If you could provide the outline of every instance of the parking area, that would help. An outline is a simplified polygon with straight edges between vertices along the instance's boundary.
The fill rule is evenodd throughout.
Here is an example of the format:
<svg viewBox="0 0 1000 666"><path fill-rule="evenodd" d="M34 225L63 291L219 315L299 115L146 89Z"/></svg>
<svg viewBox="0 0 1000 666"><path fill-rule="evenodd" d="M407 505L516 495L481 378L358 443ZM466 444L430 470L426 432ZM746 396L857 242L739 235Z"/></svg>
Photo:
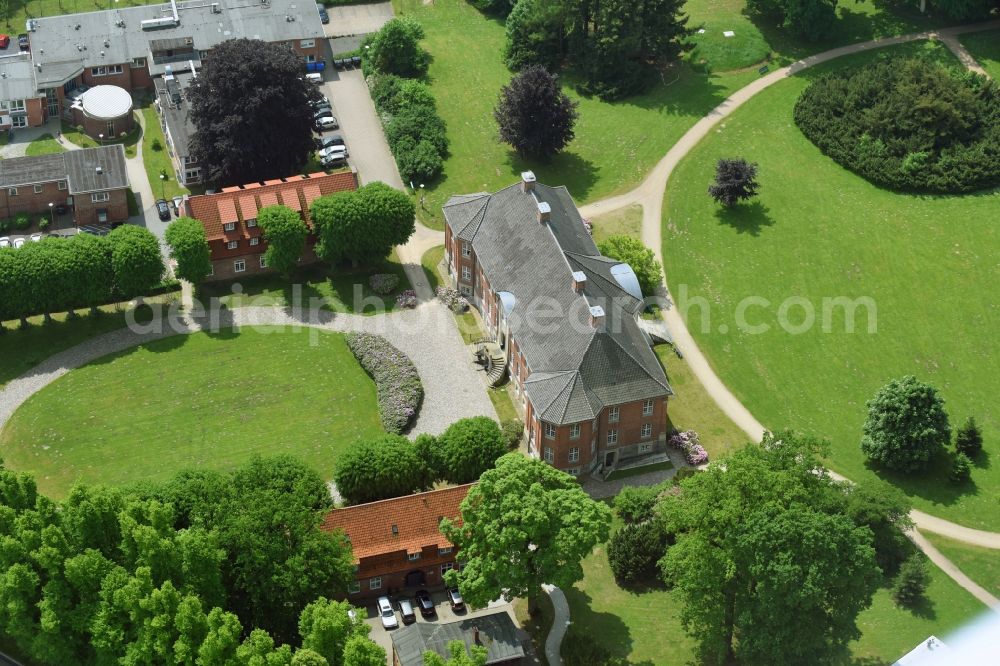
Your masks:
<svg viewBox="0 0 1000 666"><path fill-rule="evenodd" d="M431 592L431 598L435 606L435 615L425 619L421 614L412 593L390 596L399 628L404 627L397 602L402 598L408 599L413 606L416 623L442 624L475 617L496 612L500 610L507 612L513 622L517 624L512 605L502 600L492 602L487 608L477 609L467 607L465 611L454 612L449 603L446 590ZM378 614L376 603L373 599L365 608L366 614L365 622L371 626L370 637L387 651L387 663L391 663L392 655L392 632L399 629L384 629ZM521 641L527 653L531 649L530 637L526 632L522 632Z"/></svg>
<svg viewBox="0 0 1000 666"><path fill-rule="evenodd" d="M392 2L380 2L376 3L327 7L327 12L329 16L329 23L324 25L325 34L329 37L364 34L378 31L393 15Z"/></svg>

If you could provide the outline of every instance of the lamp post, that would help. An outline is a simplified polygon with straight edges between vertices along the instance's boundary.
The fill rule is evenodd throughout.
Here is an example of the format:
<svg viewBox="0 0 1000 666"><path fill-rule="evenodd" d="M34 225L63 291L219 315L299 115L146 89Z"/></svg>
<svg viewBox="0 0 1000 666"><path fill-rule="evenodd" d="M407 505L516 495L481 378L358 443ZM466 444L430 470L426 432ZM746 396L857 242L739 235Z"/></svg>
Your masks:
<svg viewBox="0 0 1000 666"><path fill-rule="evenodd" d="M159 174L159 175L161 182L161 199L165 199L165 182L167 177L164 173Z"/></svg>
<svg viewBox="0 0 1000 666"><path fill-rule="evenodd" d="M54 203L49 201L48 205L50 212L50 224L54 226Z"/></svg>
<svg viewBox="0 0 1000 666"><path fill-rule="evenodd" d="M99 144L102 145L103 145L103 137L104 137L103 133L99 133L98 137L99 139Z"/></svg>
<svg viewBox="0 0 1000 666"><path fill-rule="evenodd" d="M424 192L425 184L420 184L420 207L425 210L424 201L425 194Z"/></svg>

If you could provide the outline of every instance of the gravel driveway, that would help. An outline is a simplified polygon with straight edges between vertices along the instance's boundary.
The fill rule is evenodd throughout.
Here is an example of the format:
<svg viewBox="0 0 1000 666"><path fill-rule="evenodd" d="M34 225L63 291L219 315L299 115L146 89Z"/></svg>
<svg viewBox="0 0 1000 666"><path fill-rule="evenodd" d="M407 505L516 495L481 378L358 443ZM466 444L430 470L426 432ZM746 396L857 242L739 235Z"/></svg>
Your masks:
<svg viewBox="0 0 1000 666"><path fill-rule="evenodd" d="M168 336L233 326L286 326L302 335L302 344L309 344L311 328L339 331L361 330L382 335L410 357L417 369L425 390L423 404L410 436L422 433L439 434L451 423L460 418L484 415L496 419L496 413L486 391L485 375L477 370L455 327L452 314L437 300L421 303L416 309L371 316L364 316L321 311L310 317L282 307L247 307L219 313L213 326L203 317L193 319L186 315L175 317L173 326L150 326L135 330L125 328L96 337L49 358L20 377L9 382L0 392L0 430L15 410L33 394L71 370L103 356Z"/></svg>

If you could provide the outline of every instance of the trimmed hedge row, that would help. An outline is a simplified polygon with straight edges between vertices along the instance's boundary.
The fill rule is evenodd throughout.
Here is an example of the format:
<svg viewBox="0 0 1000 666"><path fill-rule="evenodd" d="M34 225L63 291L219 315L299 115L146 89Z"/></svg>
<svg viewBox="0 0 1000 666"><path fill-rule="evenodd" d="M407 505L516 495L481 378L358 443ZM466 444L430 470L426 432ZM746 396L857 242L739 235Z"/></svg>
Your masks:
<svg viewBox="0 0 1000 666"><path fill-rule="evenodd" d="M984 77L919 58L889 58L861 67L826 75L809 86L796 101L793 118L803 134L833 160L879 186L897 190L940 193L960 193L1000 186L1000 86Z"/></svg>
<svg viewBox="0 0 1000 666"><path fill-rule="evenodd" d="M423 82L374 71L368 78L369 89L384 126L388 144L396 160L402 179L415 184L427 183L440 175L443 168L443 159L449 149L445 123L437 113L434 99L428 87Z"/></svg>
<svg viewBox="0 0 1000 666"><path fill-rule="evenodd" d="M388 432L398 434L404 432L419 409L423 396L423 387L415 367L408 357L381 336L362 332L349 332L346 337L347 345L362 367L372 378L376 385L380 415L383 426Z"/></svg>

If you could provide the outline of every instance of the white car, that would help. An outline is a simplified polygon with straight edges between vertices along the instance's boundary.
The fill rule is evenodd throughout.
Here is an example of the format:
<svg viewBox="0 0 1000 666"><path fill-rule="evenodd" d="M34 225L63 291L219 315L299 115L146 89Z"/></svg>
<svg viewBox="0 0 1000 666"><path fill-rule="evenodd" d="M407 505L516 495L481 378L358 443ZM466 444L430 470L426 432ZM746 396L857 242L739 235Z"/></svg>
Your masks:
<svg viewBox="0 0 1000 666"><path fill-rule="evenodd" d="M318 155L321 160L330 156L337 157L335 156L348 157L349 153L345 145L331 145L318 151Z"/></svg>
<svg viewBox="0 0 1000 666"><path fill-rule="evenodd" d="M11 242L9 237L5 236L4 237L0 237L0 248L7 248L11 247Z"/></svg>
<svg viewBox="0 0 1000 666"><path fill-rule="evenodd" d="M30 240L33 242L40 242L42 239L42 234L40 233L35 233L30 236Z"/></svg>
<svg viewBox="0 0 1000 666"><path fill-rule="evenodd" d="M384 596L378 598L377 602L378 610L382 624L385 629L393 629L398 627L398 622L392 605L388 597Z"/></svg>
<svg viewBox="0 0 1000 666"><path fill-rule="evenodd" d="M335 117L328 115L314 119L317 130L322 131L339 129L339 123Z"/></svg>
<svg viewBox="0 0 1000 666"><path fill-rule="evenodd" d="M20 237L13 240L13 246L15 249L20 248L25 244L26 240L24 237Z"/></svg>

